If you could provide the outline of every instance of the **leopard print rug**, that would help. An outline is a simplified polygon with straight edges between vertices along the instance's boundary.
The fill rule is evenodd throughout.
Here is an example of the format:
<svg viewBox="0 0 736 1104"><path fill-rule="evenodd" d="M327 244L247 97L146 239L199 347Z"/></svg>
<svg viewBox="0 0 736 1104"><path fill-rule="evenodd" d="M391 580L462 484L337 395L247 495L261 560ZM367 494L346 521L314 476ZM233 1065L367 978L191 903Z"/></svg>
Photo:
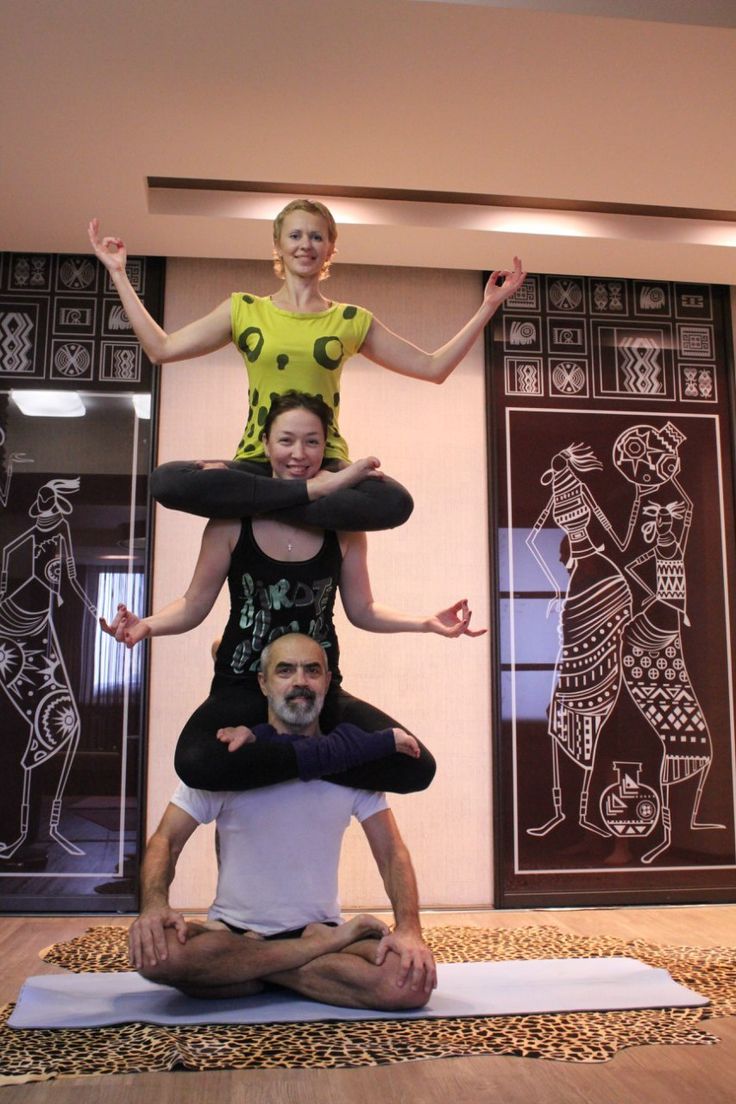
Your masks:
<svg viewBox="0 0 736 1104"><path fill-rule="evenodd" d="M525 1015L434 1020L165 1027L135 1024L93 1029L15 1030L6 1027L12 1004L0 1010L0 1084L74 1076L182 1069L199 1071L221 1069L334 1068L384 1065L402 1061L495 1054L589 1063L604 1062L627 1046L650 1044L713 1045L719 1040L699 1026L704 1019L736 1014L736 949L659 946L642 941L566 934L549 925L511 929L485 929L469 927L436 927L424 934L439 962L584 957L628 956L668 971L675 980L708 997L712 1004L705 1008ZM76 972L128 970L125 928L101 925L68 942L57 944L42 952L43 960Z"/></svg>

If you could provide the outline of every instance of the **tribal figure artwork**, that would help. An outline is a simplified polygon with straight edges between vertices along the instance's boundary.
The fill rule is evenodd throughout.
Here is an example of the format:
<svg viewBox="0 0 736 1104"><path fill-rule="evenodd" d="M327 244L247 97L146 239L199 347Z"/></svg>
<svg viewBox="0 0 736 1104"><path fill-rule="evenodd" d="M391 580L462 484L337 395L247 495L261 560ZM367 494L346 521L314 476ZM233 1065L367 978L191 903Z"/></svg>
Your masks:
<svg viewBox="0 0 736 1104"><path fill-rule="evenodd" d="M660 432L649 426L634 426L617 440L613 456L619 470L630 480L657 479L657 470L668 479L662 488L678 496L666 503L650 502L644 508L642 535L649 549L625 565L625 571L646 593L640 610L625 628L622 658L625 686L635 705L661 741L663 753L660 770L662 840L641 858L646 864L668 849L671 843L670 786L696 776L697 787L691 812L690 829L723 829L726 825L700 822L699 812L705 784L712 761L712 742L706 719L691 683L683 653L682 626L689 626L686 598L685 551L692 521L693 505L677 478L680 470L679 447L686 437L669 422Z"/></svg>
<svg viewBox="0 0 736 1104"><path fill-rule="evenodd" d="M544 836L564 820L558 751L562 751L583 770L578 819L582 827L600 836L609 834L588 818L589 789L599 735L616 704L622 682L621 649L623 630L632 616L632 594L623 573L604 552L605 544L597 543L592 530L597 523L620 551L627 550L646 491L637 487L625 535L621 539L582 477L587 472L603 468L590 447L574 443L553 456L551 465L541 478L542 485L551 486L550 497L525 541L556 593L548 609L561 608L559 629L560 644L548 717L548 732L552 740L553 814L544 824L527 829L529 835ZM553 574L537 546L537 537L550 516L564 534L570 550L566 565L570 574L564 602Z"/></svg>
<svg viewBox="0 0 736 1104"><path fill-rule="evenodd" d="M60 833L62 800L79 741L80 719L54 622L56 607L62 603L61 588L64 579L95 620L98 613L77 579L68 515L73 511L68 497L79 490L80 478L56 478L42 485L29 511L33 524L3 548L0 581L0 684L18 722L27 736L19 765L24 778L17 838L0 842L0 866L22 846L28 836L33 771L58 755L61 762L49 819L49 834L67 853L80 856L84 852ZM15 557L29 565L16 585L9 590L10 565Z"/></svg>
<svg viewBox="0 0 736 1104"><path fill-rule="evenodd" d="M713 755L710 731L685 663L681 629L690 625L686 600L685 553L693 519L693 503L680 482L682 432L669 421L661 428L643 424L632 425L616 437L612 451L613 468L635 489L624 538L620 537L585 481L585 473L604 469L591 448L574 443L556 454L540 481L552 491L525 542L555 591L547 610L560 609L560 646L554 672L547 727L552 743L552 818L526 830L530 836L544 836L564 820L559 757L560 749L583 771L579 807L579 825L596 835L650 835L660 823L662 837L640 860L648 864L672 845L670 787L689 778L698 779L689 822L692 829L723 829L724 825L700 821L700 806ZM618 764L627 769L609 791L599 824L589 818L589 790L601 731L616 710L622 686L662 746L658 794L639 781L640 764ZM564 535L569 582L564 598L552 571L539 550L537 538L550 517ZM637 526L646 550L628 561L621 556L631 545ZM623 808L645 789L642 811L636 823ZM612 541L617 562L605 554L605 539ZM593 526L602 529L604 543L596 543Z"/></svg>

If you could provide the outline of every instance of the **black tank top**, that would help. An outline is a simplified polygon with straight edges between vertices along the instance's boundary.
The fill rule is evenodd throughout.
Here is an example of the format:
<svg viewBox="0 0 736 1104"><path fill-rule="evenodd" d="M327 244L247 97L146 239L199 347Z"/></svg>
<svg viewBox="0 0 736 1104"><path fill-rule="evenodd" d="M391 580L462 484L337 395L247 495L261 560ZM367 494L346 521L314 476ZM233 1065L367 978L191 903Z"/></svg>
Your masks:
<svg viewBox="0 0 736 1104"><path fill-rule="evenodd" d="M230 614L215 660L215 674L221 676L255 678L262 651L268 643L289 632L300 632L312 637L323 645L334 680L339 680L339 646L333 623L333 610L340 574L342 555L336 532L325 531L322 546L315 556L305 561L291 562L272 559L259 547L253 534L251 519L243 519L239 539L233 551L228 577L231 607Z"/></svg>

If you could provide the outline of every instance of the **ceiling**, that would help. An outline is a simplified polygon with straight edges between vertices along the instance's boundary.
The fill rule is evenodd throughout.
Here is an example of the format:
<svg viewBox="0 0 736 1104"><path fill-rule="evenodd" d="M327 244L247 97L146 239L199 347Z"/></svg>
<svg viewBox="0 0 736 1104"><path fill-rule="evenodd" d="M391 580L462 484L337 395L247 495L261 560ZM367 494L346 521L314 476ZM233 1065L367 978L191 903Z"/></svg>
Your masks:
<svg viewBox="0 0 736 1104"><path fill-rule="evenodd" d="M198 191L150 196L148 177L217 181L244 181L436 193L440 201L329 199L341 222L340 259L350 262L481 269L505 264L518 252L530 270L736 282L736 158L733 153L733 109L736 99L736 7L733 3L577 0L457 3L432 0L189 0L31 0L0 0L0 90L2 94L0 250L82 252L88 218L99 215L105 232L121 235L137 254L201 257L265 257L269 251L269 220L284 198ZM482 198L478 202L448 203L458 193ZM679 9L682 23L656 22Z"/></svg>

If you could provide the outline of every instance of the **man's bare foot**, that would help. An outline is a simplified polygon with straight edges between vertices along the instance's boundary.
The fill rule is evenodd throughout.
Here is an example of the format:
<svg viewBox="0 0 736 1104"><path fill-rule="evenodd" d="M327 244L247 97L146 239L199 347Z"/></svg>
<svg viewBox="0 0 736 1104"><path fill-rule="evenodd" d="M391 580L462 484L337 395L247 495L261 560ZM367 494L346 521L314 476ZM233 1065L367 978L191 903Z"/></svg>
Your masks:
<svg viewBox="0 0 736 1104"><path fill-rule="evenodd" d="M353 943L366 938L381 938L388 933L389 929L385 923L377 918L368 914L359 914L348 921L335 927L329 925L317 923L307 925L304 930L302 938L312 938L324 943L324 949L321 953L334 953L343 949Z"/></svg>
<svg viewBox="0 0 736 1104"><path fill-rule="evenodd" d="M188 919L186 921L185 937L187 941L208 931L229 931L226 925L217 920L207 920L203 921Z"/></svg>
<svg viewBox="0 0 736 1104"><path fill-rule="evenodd" d="M223 932L234 934L224 921L217 919L210 919L202 921L187 920L187 938L200 934L206 931ZM250 930L246 930L242 932L242 937L257 940L263 940L264 936L257 932Z"/></svg>
<svg viewBox="0 0 736 1104"><path fill-rule="evenodd" d="M419 758L420 750L417 740L410 734L400 728L393 728L396 752L415 758Z"/></svg>
<svg viewBox="0 0 736 1104"><path fill-rule="evenodd" d="M375 457L371 456L354 462L338 470L334 471L324 468L315 476L306 482L307 491L310 501L317 499L354 485L368 478L382 478L383 474L379 471L380 461Z"/></svg>
<svg viewBox="0 0 736 1104"><path fill-rule="evenodd" d="M221 932L229 932L230 930L223 920L215 919L209 919L202 921L188 921L188 924L193 927L195 925L202 930Z"/></svg>

